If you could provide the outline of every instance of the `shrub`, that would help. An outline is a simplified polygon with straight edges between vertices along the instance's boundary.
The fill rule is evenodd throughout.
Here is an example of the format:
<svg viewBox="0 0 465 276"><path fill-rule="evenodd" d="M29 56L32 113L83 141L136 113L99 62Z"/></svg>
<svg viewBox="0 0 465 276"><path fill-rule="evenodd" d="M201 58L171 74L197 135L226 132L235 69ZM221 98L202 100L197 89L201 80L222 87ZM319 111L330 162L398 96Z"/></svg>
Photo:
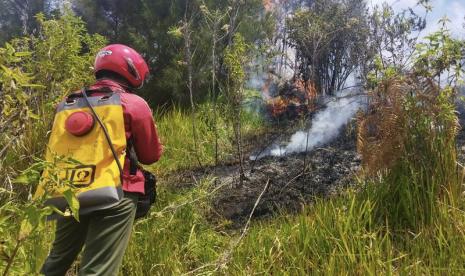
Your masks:
<svg viewBox="0 0 465 276"><path fill-rule="evenodd" d="M36 274L46 253L43 237L51 237L42 233L46 231L44 217L52 212L51 207L43 207L42 203L29 200L40 175L41 168L45 163L36 158L44 151L47 140L47 135L54 113L54 106L64 95L94 81L91 67L96 51L106 42L100 35L88 35L81 19L68 14L58 18L46 20L43 15L36 16L40 27L36 35L13 40L0 49L0 192L0 232L1 236L0 247L0 268L6 276L9 272L22 275ZM35 237L39 242L28 242ZM22 170L22 175L17 177Z"/></svg>
<svg viewBox="0 0 465 276"><path fill-rule="evenodd" d="M439 206L443 204L457 206L462 188L462 177L459 172L456 161L456 137L459 126L454 103L457 83L464 70L459 66L465 46L464 42L452 39L444 28L440 31L427 37L427 41L418 45L415 54L416 59L411 73L406 75L384 74L385 78L380 80L378 87L371 92L367 114L359 116L358 150L362 157L364 172L369 176L380 176L377 181L379 187L375 193L377 198L376 217L382 221L388 221L390 225L406 230L433 224L437 221L443 219ZM447 75L447 86L441 89L443 75Z"/></svg>
<svg viewBox="0 0 465 276"><path fill-rule="evenodd" d="M87 34L84 23L80 19L69 14L59 18L47 20L40 13L37 17L40 29L37 34L30 37L16 39L0 48L0 81L1 89L0 100L1 106L0 129L0 186L12 190L11 180L15 178L19 171L28 167L34 156L41 155L47 142L47 132L50 128L54 112L54 106L64 95L94 81L91 68L96 51L105 44L104 38L98 35L91 35ZM29 191L18 191L24 193Z"/></svg>

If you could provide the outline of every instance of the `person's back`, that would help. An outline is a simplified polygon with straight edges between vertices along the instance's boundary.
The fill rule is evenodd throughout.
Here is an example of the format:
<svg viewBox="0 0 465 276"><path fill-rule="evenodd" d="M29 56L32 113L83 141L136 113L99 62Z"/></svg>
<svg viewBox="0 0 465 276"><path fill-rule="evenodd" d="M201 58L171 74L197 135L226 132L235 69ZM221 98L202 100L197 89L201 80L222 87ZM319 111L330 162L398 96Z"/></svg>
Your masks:
<svg viewBox="0 0 465 276"><path fill-rule="evenodd" d="M87 90L93 91L93 96L105 95L109 91L118 95L122 109L123 124L115 128L124 133L126 140L125 158L122 167L122 188L124 192L124 197L115 203L96 210L92 207L80 209L78 222L72 217L59 217L57 221L55 240L49 255L42 268L41 272L47 276L52 275L65 275L84 245L79 271L79 275L116 275L129 240L136 211L138 197L144 194L144 175L136 163L151 164L157 161L160 157L163 149L158 137L151 110L145 100L132 93L132 89L141 87L148 74L148 67L143 59L135 50L123 45L115 44L103 48L97 55L94 68L97 79L96 83ZM85 116L79 116L68 125L68 131L81 130L90 124ZM88 155L97 154L89 151ZM102 143L101 140L94 143Z"/></svg>

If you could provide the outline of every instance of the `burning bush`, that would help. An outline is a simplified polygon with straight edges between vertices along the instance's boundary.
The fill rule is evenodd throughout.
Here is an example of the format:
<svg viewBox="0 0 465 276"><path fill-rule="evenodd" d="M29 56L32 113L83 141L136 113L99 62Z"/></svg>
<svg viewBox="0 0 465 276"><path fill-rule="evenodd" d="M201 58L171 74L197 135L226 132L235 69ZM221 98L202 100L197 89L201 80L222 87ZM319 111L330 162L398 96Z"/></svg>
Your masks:
<svg viewBox="0 0 465 276"><path fill-rule="evenodd" d="M310 82L307 83L300 79L295 79L291 82L287 82L280 88L276 97L269 98L266 103L268 111L273 118L278 119L295 119L315 110L315 100L317 96L317 92L314 84Z"/></svg>

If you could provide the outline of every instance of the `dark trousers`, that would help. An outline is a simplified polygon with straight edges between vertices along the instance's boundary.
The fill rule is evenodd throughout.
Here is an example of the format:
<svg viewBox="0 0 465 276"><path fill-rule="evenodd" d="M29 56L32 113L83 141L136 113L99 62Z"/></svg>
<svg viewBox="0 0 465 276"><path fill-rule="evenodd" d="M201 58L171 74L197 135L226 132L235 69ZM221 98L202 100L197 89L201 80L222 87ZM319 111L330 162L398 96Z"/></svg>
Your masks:
<svg viewBox="0 0 465 276"><path fill-rule="evenodd" d="M79 275L97 275L101 276L108 275L117 275L130 237L137 205L137 195L133 194L127 193L123 199L116 205L110 208L93 212L91 214L80 216L80 223L72 218L61 218L57 220L55 239L53 243L52 248L42 268L41 272L47 276L63 276L71 266L84 245L81 262L79 266Z"/></svg>

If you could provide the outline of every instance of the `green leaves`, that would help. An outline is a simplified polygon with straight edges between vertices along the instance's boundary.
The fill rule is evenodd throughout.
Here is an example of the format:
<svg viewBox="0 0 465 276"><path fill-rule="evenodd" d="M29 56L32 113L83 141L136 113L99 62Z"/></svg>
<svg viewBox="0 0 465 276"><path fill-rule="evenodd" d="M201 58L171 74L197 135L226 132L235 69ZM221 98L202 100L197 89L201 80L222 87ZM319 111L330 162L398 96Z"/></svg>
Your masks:
<svg viewBox="0 0 465 276"><path fill-rule="evenodd" d="M74 193L72 189L67 189L63 194L63 195L67 202L69 206L71 213L72 216L78 221L79 221L79 211L80 205L75 193Z"/></svg>
<svg viewBox="0 0 465 276"><path fill-rule="evenodd" d="M181 39L183 35L182 32L182 28L178 26L173 26L171 27L170 27L167 33L168 34L175 38L176 39Z"/></svg>
<svg viewBox="0 0 465 276"><path fill-rule="evenodd" d="M14 183L27 185L34 182L36 180L37 180L36 178L29 174L20 174L14 181Z"/></svg>
<svg viewBox="0 0 465 276"><path fill-rule="evenodd" d="M31 56L32 54L32 52L18 52L14 53L14 56L17 57L24 57Z"/></svg>
<svg viewBox="0 0 465 276"><path fill-rule="evenodd" d="M20 240L21 241L25 239L31 234L35 227L34 227L33 223L30 219L26 218L21 223L20 230L18 236L18 240ZM33 218L35 222L35 220L37 219Z"/></svg>
<svg viewBox="0 0 465 276"><path fill-rule="evenodd" d="M299 65L298 75L312 82L319 93L331 94L343 87L349 75L356 71L356 68L363 68L366 61L371 59L367 56L369 45L368 41L369 27L367 20L369 16L364 1L356 0L347 1L335 0L328 1L316 0L308 7L297 10L286 22L288 35L288 42L296 51L296 58Z"/></svg>
<svg viewBox="0 0 465 276"><path fill-rule="evenodd" d="M465 74L465 69L462 65L465 51L465 41L452 38L446 24L448 21L447 17L440 20L441 28L440 30L431 34L425 38L426 41L418 44L416 48L414 64L414 70L422 76L435 78L439 82L441 75L447 73L448 77L447 76L448 85L456 86L462 75Z"/></svg>
<svg viewBox="0 0 465 276"><path fill-rule="evenodd" d="M225 55L225 63L229 71L230 80L238 84L242 84L245 79L245 66L248 60L247 53L249 46L245 41L242 35L236 34L233 40L233 44L229 46L226 50Z"/></svg>
<svg viewBox="0 0 465 276"><path fill-rule="evenodd" d="M42 208L32 203L27 205L22 208L23 209L20 213L22 218L21 223L20 230L18 236L18 240L22 241L30 236L33 232L42 227L45 221L45 217L51 214L51 209L47 208Z"/></svg>
<svg viewBox="0 0 465 276"><path fill-rule="evenodd" d="M26 185L37 184L40 178L42 170L43 170L46 165L44 162L39 162L32 164L29 168L25 170L13 181L14 183Z"/></svg>

